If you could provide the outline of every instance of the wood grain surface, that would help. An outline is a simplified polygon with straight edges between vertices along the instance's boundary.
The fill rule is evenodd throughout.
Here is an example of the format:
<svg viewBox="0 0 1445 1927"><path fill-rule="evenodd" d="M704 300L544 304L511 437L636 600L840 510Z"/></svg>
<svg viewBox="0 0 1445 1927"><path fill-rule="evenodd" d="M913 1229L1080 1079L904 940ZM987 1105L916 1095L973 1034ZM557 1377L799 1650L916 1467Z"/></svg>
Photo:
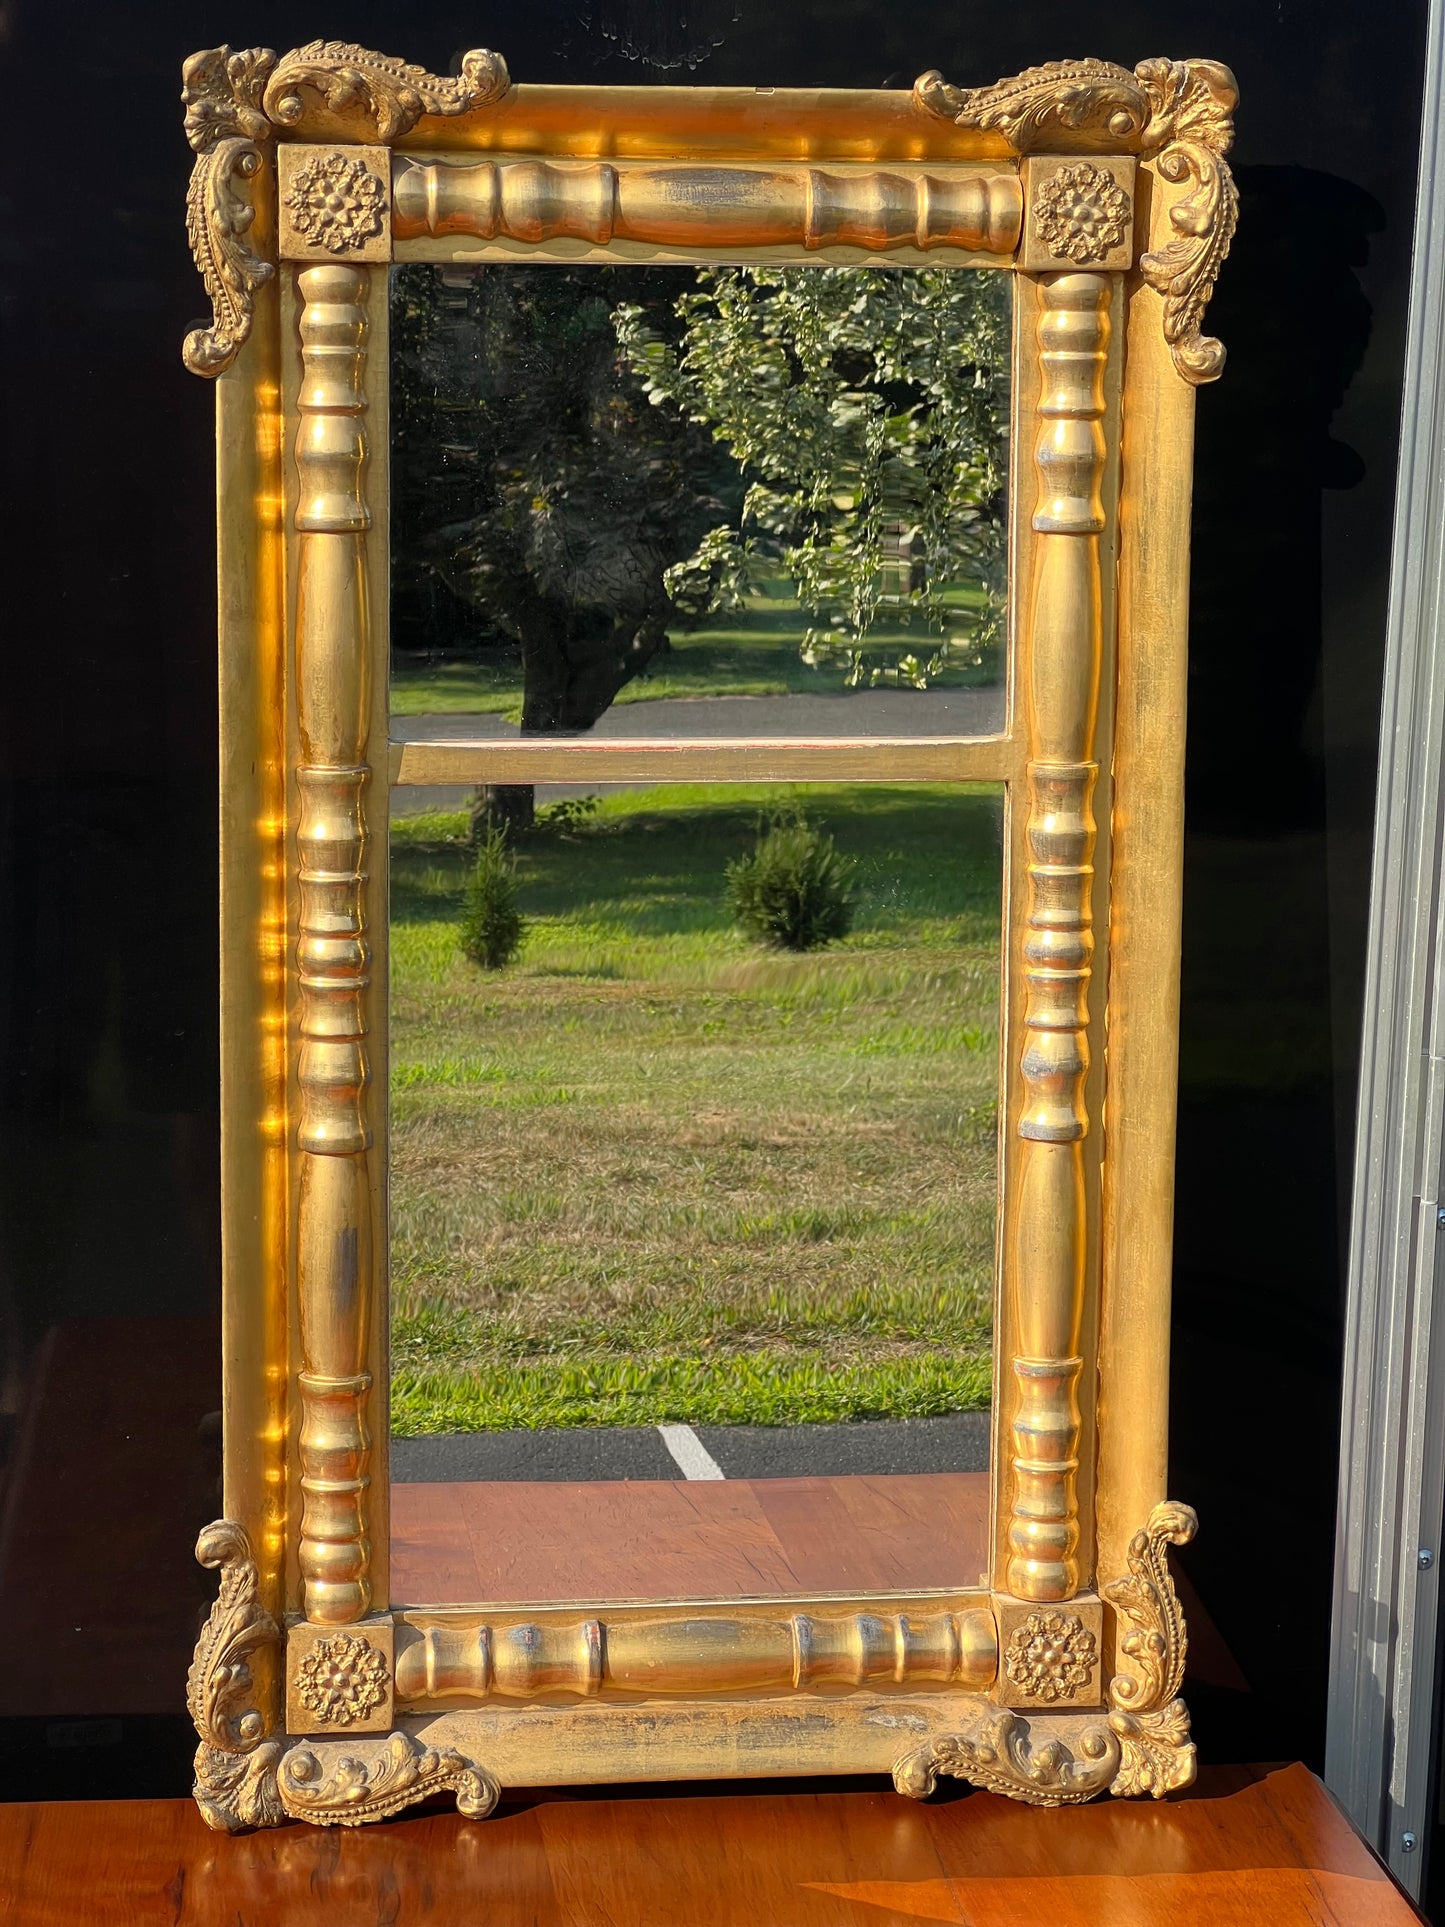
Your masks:
<svg viewBox="0 0 1445 1927"><path fill-rule="evenodd" d="M0 1806L0 1923L39 1927L113 1921L131 1927L413 1927L902 1927L905 1922L977 1927L1403 1927L1420 1918L1310 1774L1298 1766L1210 1770L1192 1794L1162 1802L1111 1802L1046 1813L980 1793L915 1805L871 1785L822 1790L796 1784L718 1793L684 1787L669 1795L630 1790L506 1803L496 1818L478 1824L441 1810L351 1832L292 1827L233 1839L209 1833L187 1800Z"/></svg>
<svg viewBox="0 0 1445 1927"><path fill-rule="evenodd" d="M755 1480L401 1484L392 1487L392 1602L410 1605L540 1603L557 1600L656 1599L974 1587L987 1565L988 1475L984 1472Z"/></svg>

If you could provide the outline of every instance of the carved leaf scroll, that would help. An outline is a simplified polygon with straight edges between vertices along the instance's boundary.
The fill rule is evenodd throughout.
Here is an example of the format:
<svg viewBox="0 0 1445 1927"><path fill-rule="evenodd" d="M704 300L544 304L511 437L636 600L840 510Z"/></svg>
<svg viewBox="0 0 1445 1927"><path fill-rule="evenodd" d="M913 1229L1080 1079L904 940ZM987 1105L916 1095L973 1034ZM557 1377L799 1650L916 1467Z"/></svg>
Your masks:
<svg viewBox="0 0 1445 1927"><path fill-rule="evenodd" d="M1139 259L1142 278L1163 296L1165 337L1180 376L1195 385L1219 378L1226 357L1222 343L1202 333L1203 315L1237 225L1238 195L1226 159L1232 145L1237 86L1230 69L1214 61L1153 59L1140 62L1133 72L1109 62L1086 60L1052 63L979 89L961 89L931 70L915 84L914 99L923 110L962 125L1001 132L1021 155L1053 146L1123 149L1157 157L1158 174L1169 183L1193 182L1190 191L1171 206L1169 219L1177 237Z"/></svg>
<svg viewBox="0 0 1445 1927"><path fill-rule="evenodd" d="M345 1753L304 1742L290 1745L284 1735L274 1734L260 1705L250 1662L279 1652L281 1636L277 1623L261 1602L257 1569L245 1530L230 1521L218 1521L201 1532L196 1550L200 1563L221 1570L221 1586L197 1645L187 1681L187 1704L199 1735L194 1796L207 1825L228 1832L281 1824L289 1817L326 1825L355 1825L389 1816L409 1804L448 1790L455 1792L459 1811L469 1818L484 1818L501 1797L497 1779L453 1749L428 1748L399 1730L375 1742L352 1741ZM343 1634L316 1648L326 1659L317 1670L317 1683L336 1704L367 1706L386 1663L364 1641Z"/></svg>
<svg viewBox="0 0 1445 1927"><path fill-rule="evenodd" d="M1218 63L1199 60L1175 64L1161 59L1142 62L1137 71L1147 87L1153 112L1145 136L1145 152L1159 150L1158 172L1171 183L1192 180L1192 190L1170 208L1170 221L1178 236L1162 248L1142 255L1139 266L1145 281L1164 296L1164 332L1181 375L1196 384L1219 378L1226 357L1222 342L1201 332L1204 312L1237 225L1238 193L1226 160L1233 138L1232 112L1239 94L1231 71Z"/></svg>
<svg viewBox="0 0 1445 1927"><path fill-rule="evenodd" d="M965 1779L976 1786L1028 1804L1051 1807L1084 1803L1100 1794L1117 1775L1121 1746L1108 1725L1101 1722L1087 1724L1072 1748L1055 1738L1031 1747L1028 1720L1009 1710L979 1700L977 1714L958 1734L946 1736L903 1758L893 1769L894 1788L912 1798L924 1798L933 1792L939 1774Z"/></svg>
<svg viewBox="0 0 1445 1927"><path fill-rule="evenodd" d="M454 1750L428 1748L399 1730L374 1746L336 1757L330 1766L307 1745L292 1748L280 1765L280 1792L289 1815L323 1825L358 1825L390 1816L406 1806L448 1789L456 1794L458 1810L467 1818L483 1819L497 1806L501 1788L492 1776Z"/></svg>
<svg viewBox="0 0 1445 1927"><path fill-rule="evenodd" d="M1054 143L1061 132L1096 134L1100 144L1122 145L1141 133L1149 117L1149 102L1134 73L1109 61L1085 59L1045 64L981 88L963 89L949 84L936 69L926 73L914 84L914 99L925 110L960 125L1001 132L1019 153L1038 152Z"/></svg>
<svg viewBox="0 0 1445 1927"><path fill-rule="evenodd" d="M246 239L255 211L237 184L253 178L263 165L262 145L301 118L308 89L335 112L353 111L366 120L370 137L388 143L409 131L423 115L454 116L501 99L511 85L503 59L486 49L466 53L459 77L438 77L423 68L346 43L317 41L279 57L267 47L232 52L227 46L201 51L184 62L185 135L197 155L187 196L187 228L191 249L213 307L212 325L189 333L182 349L186 366L199 375L214 377L229 366L249 335L256 292L274 274L274 265L256 255Z"/></svg>
<svg viewBox="0 0 1445 1927"><path fill-rule="evenodd" d="M204 1529L197 1542L196 1555L201 1564L221 1570L221 1587L198 1643L187 1680L187 1704L201 1740L195 1759L195 1799L206 1824L222 1832L277 1824L285 1817L275 1777L284 1742L271 1737L266 1716L256 1704L251 1659L281 1644L275 1620L260 1602L258 1575L247 1536L240 1526L222 1520Z"/></svg>
<svg viewBox="0 0 1445 1927"><path fill-rule="evenodd" d="M1111 1790L1120 1795L1149 1794L1156 1798L1194 1781L1196 1751L1190 1739L1188 1712L1179 1696L1187 1652L1187 1631L1167 1563L1167 1545L1188 1543L1197 1531L1197 1517L1189 1506L1167 1501L1154 1509L1145 1528L1133 1537L1126 1556L1130 1575L1104 1586L1104 1595L1134 1628L1121 1641L1121 1651L1135 1671L1116 1675L1110 1686L1110 1725L1121 1744L1121 1765Z"/></svg>
<svg viewBox="0 0 1445 1927"><path fill-rule="evenodd" d="M1115 1796L1162 1795L1193 1783L1196 1757L1185 1704L1179 1697L1187 1648L1186 1627L1167 1565L1167 1545L1187 1543L1197 1529L1197 1515L1185 1505L1168 1501L1156 1507L1127 1550L1128 1575L1104 1587L1105 1596L1133 1627L1120 1646L1133 1671L1117 1673L1109 1687L1110 1714L1074 1729L1068 1742L1054 1737L1033 1745L1029 1719L980 1698L961 1730L905 1755L894 1767L894 1787L913 1798L928 1797L941 1774L963 1778L973 1784L1030 1804L1053 1807L1084 1802L1108 1788Z"/></svg>
<svg viewBox="0 0 1445 1927"><path fill-rule="evenodd" d="M359 110L371 124L370 138L385 143L406 134L423 115L454 116L503 98L511 84L503 57L488 50L473 50L464 55L460 77L439 77L418 66L347 43L317 40L283 57L268 78L264 98L264 113L277 126L292 126L304 112L301 89L313 89L332 111Z"/></svg>

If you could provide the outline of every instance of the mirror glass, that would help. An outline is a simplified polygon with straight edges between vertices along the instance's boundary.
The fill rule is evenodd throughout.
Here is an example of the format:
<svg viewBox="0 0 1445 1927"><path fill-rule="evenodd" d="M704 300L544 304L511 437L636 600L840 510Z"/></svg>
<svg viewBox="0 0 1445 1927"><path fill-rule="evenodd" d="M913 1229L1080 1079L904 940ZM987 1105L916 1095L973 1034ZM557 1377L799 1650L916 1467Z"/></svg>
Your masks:
<svg viewBox="0 0 1445 1927"><path fill-rule="evenodd" d="M995 785L538 787L522 824L492 806L416 808L427 793L395 793L391 835L392 1599L411 1604L752 1596L976 1586L987 1559L988 1417L996 1210L1003 793Z"/></svg>
<svg viewBox="0 0 1445 1927"><path fill-rule="evenodd" d="M409 264L392 277L393 740L577 734L647 740L711 737L982 737L1003 727L1011 276L991 270L915 268Z"/></svg>

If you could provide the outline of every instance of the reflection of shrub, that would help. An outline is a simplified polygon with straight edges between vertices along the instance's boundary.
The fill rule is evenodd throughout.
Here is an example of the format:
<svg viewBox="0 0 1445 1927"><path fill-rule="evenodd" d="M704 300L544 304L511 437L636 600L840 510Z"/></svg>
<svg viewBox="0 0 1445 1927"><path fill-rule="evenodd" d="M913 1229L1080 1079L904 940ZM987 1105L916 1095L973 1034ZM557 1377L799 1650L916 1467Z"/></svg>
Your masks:
<svg viewBox="0 0 1445 1927"><path fill-rule="evenodd" d="M524 926L516 901L516 862L503 829L495 826L478 840L476 860L467 884L461 926L461 948L469 960L485 969L500 969L513 958L521 942Z"/></svg>
<svg viewBox="0 0 1445 1927"><path fill-rule="evenodd" d="M728 905L736 922L747 934L770 946L797 951L811 950L847 935L853 918L852 862L838 853L832 837L809 824L800 813L792 818L775 819L760 835L752 852L727 866Z"/></svg>
<svg viewBox="0 0 1445 1927"><path fill-rule="evenodd" d="M594 793L562 799L536 810L535 829L550 831L564 836L578 829L597 814L601 806L601 798Z"/></svg>

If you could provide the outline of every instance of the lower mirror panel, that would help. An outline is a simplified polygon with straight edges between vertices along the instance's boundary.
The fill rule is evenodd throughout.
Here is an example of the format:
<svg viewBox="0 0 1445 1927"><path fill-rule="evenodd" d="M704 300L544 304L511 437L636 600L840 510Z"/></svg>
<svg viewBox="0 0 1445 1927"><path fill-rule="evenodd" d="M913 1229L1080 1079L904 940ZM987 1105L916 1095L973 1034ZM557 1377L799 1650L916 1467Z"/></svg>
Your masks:
<svg viewBox="0 0 1445 1927"><path fill-rule="evenodd" d="M896 1593L977 1587L988 1563L991 1342L996 1220L1002 790L985 785L707 785L479 794L472 812L398 815L393 822L391 939L392 1599L408 1606Z"/></svg>

